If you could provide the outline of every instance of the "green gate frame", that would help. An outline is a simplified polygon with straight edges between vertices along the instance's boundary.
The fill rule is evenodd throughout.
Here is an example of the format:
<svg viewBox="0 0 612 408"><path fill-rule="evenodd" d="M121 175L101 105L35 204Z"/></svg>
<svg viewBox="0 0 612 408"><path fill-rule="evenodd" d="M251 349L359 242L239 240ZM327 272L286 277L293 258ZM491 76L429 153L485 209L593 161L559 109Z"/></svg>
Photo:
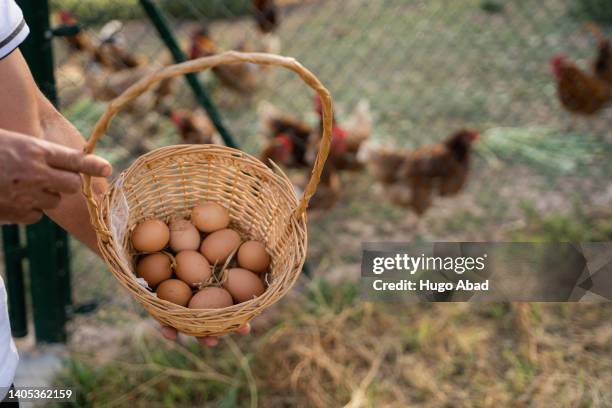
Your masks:
<svg viewBox="0 0 612 408"><path fill-rule="evenodd" d="M6 260L7 287L12 334L16 337L25 337L28 332L26 285L26 277L24 273L24 261L28 261L29 278L34 326L37 341L51 343L62 342L66 340L65 324L67 319L67 306L71 305L69 248L67 233L45 216L40 222L25 228L27 245L22 246L22 230L18 225L3 226L3 244ZM25 0L17 0L30 27L30 35L20 48L41 91L48 97L51 102L57 105L49 24L49 13L47 1Z"/></svg>

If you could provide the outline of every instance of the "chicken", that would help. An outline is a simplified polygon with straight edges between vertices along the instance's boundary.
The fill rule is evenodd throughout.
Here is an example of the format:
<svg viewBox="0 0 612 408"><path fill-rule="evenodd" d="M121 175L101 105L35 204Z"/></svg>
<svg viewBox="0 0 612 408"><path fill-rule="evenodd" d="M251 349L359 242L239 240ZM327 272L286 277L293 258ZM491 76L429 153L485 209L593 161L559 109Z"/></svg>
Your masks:
<svg viewBox="0 0 612 408"><path fill-rule="evenodd" d="M550 63L552 73L557 83L558 98L564 108L571 113L583 115L593 115L599 112L606 107L612 99L612 85L596 75L591 74L581 69L562 55L556 55L551 58Z"/></svg>
<svg viewBox="0 0 612 408"><path fill-rule="evenodd" d="M356 106L352 114L342 126L334 119L332 131L332 144L329 161L332 162L337 170L358 170L363 167L362 163L358 160L358 154L360 149L364 142L370 138L372 131L372 120L368 101L362 100ZM322 113L321 102L318 94L315 98L315 110L319 117L319 132L322 132Z"/></svg>
<svg viewBox="0 0 612 408"><path fill-rule="evenodd" d="M104 25L95 39L84 31L79 31L77 34L65 37L68 44L71 50L86 53L97 63L106 68L115 71L144 65L147 62L142 58L134 55L128 51L123 43L120 33L124 25L119 20L112 20ZM59 13L60 22L64 25L77 25L79 21L68 11L63 11Z"/></svg>
<svg viewBox="0 0 612 408"><path fill-rule="evenodd" d="M124 24L117 20L111 20L103 26L99 33L100 43L95 49L93 56L94 60L109 70L116 71L133 68L145 65L146 61L143 57L137 56L127 50L124 39L121 33Z"/></svg>
<svg viewBox="0 0 612 408"><path fill-rule="evenodd" d="M420 216L431 206L434 195L447 196L459 193L465 185L468 178L471 148L472 143L479 138L479 134L473 130L461 130L454 133L442 143L422 147L412 151L406 150L376 149L367 153L366 158L369 168L375 179L382 184L392 201L400 205L411 207Z"/></svg>
<svg viewBox="0 0 612 408"><path fill-rule="evenodd" d="M612 40L605 37L600 28L595 23L589 23L588 27L598 42L598 53L596 59L593 61L592 68L594 75L612 85Z"/></svg>
<svg viewBox="0 0 612 408"><path fill-rule="evenodd" d="M260 157L264 163L269 164L268 159L272 159L275 163L284 165L288 167L310 167L311 165L309 158L310 139L312 134L312 127L293 116L282 111L268 102L263 102L258 106L259 127L259 131L266 135L268 139Z"/></svg>
<svg viewBox="0 0 612 408"><path fill-rule="evenodd" d="M223 65L212 68L212 71L219 80L223 86L236 92L244 95L251 94L257 87L259 83L259 69L257 65L249 63L238 63L240 64ZM219 51L216 45L211 38L206 27L193 32L189 57L193 59L217 54ZM247 51L245 42L237 46L234 50L241 51Z"/></svg>
<svg viewBox="0 0 612 408"><path fill-rule="evenodd" d="M95 52L96 47L95 43L89 35L85 32L81 30L76 34L64 37L67 44L72 51L81 52L87 52L91 53ZM65 26L74 26L78 25L78 21L76 19L69 11L65 10L59 12L59 19L61 24Z"/></svg>
<svg viewBox="0 0 612 408"><path fill-rule="evenodd" d="M254 16L257 26L262 33L270 33L276 30L279 24L278 9L274 0L253 0Z"/></svg>
<svg viewBox="0 0 612 408"><path fill-rule="evenodd" d="M129 87L145 76L160 68L153 66L144 66L112 72L107 72L98 64L92 63L85 73L86 84L90 92L93 99L105 102L110 101L120 95ZM143 114L149 111L162 109L162 102L173 89L171 80L164 80L155 85L152 90L143 94L131 102L126 110L131 113L136 113Z"/></svg>
<svg viewBox="0 0 612 408"><path fill-rule="evenodd" d="M220 144L220 139L213 124L206 113L199 109L194 111L182 110L176 110L168 112L168 114L175 126L184 144Z"/></svg>
<svg viewBox="0 0 612 408"><path fill-rule="evenodd" d="M323 172L316 192L311 198L309 205L309 210L325 210L330 209L335 206L339 199L341 191L341 182L339 174L333 167L326 167Z"/></svg>

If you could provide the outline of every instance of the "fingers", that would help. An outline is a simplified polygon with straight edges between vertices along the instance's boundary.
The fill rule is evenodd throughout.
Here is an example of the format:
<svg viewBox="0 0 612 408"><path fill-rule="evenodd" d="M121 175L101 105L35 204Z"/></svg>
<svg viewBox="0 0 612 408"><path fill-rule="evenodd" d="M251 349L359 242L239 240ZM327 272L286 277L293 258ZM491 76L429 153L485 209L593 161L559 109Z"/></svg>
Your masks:
<svg viewBox="0 0 612 408"><path fill-rule="evenodd" d="M16 222L22 224L34 224L38 222L42 219L43 214L42 210L34 209L29 211L18 217L17 216Z"/></svg>
<svg viewBox="0 0 612 408"><path fill-rule="evenodd" d="M250 323L247 323L247 324L243 326L236 330L236 334L237 333L241 335L247 335L249 334L251 330L251 326Z"/></svg>
<svg viewBox="0 0 612 408"><path fill-rule="evenodd" d="M83 152L60 145L43 141L40 141L45 149L46 160L49 165L56 168L78 173L82 173L96 177L106 177L111 175L112 171L111 165L105 160L95 155L88 155Z"/></svg>
<svg viewBox="0 0 612 408"><path fill-rule="evenodd" d="M169 339L167 340L175 341L177 338L178 333L177 330L172 327L166 326L161 326L161 332L164 338Z"/></svg>
<svg viewBox="0 0 612 408"><path fill-rule="evenodd" d="M216 337L198 337L197 339L199 343L205 346L210 347L214 347L218 345L219 341L220 340Z"/></svg>
<svg viewBox="0 0 612 408"><path fill-rule="evenodd" d="M47 210L56 208L60 204L61 197L59 193L44 191L40 191L36 196L35 201L33 207L37 209L43 210Z"/></svg>
<svg viewBox="0 0 612 408"><path fill-rule="evenodd" d="M219 337L209 336L203 337L196 337L197 341L202 345L208 347L216 347L219 343ZM161 326L161 332L164 338L173 341L177 341L178 333L176 329L168 326ZM236 334L237 333L241 335L246 335L250 333L251 327L249 323L243 326L236 330Z"/></svg>
<svg viewBox="0 0 612 408"><path fill-rule="evenodd" d="M43 210L52 209L56 208L60 204L61 197L59 193L47 191L43 189L29 193L15 194L9 207L12 207L12 211L22 216L30 211L35 210L39 212Z"/></svg>
<svg viewBox="0 0 612 408"><path fill-rule="evenodd" d="M207 336L205 337L198 337L197 339L199 343L205 346L212 347L214 347L218 345L219 341L219 337ZM250 333L251 329L251 327L249 323L246 324L235 331L237 333L241 335L246 335Z"/></svg>
<svg viewBox="0 0 612 408"><path fill-rule="evenodd" d="M49 168L47 172L48 174L48 179L46 187L48 190L68 194L73 194L79 192L81 184L81 177L76 173Z"/></svg>

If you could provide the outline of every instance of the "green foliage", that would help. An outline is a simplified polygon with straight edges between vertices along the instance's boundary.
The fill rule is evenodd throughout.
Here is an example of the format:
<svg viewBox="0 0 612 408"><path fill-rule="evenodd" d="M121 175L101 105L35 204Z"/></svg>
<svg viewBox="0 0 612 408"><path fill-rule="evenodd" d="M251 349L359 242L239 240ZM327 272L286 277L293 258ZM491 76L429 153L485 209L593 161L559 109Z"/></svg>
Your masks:
<svg viewBox="0 0 612 408"><path fill-rule="evenodd" d="M591 217L583 212L578 203L577 203L572 214L562 214L544 215L537 211L533 205L529 203L523 203L522 208L527 221L528 227L514 233L512 239L516 241L537 242L591 242L608 241L612 239L612 221L607 217Z"/></svg>
<svg viewBox="0 0 612 408"><path fill-rule="evenodd" d="M602 146L593 136L577 132L563 133L551 128L491 128L484 135L482 142L476 145L476 151L493 164L499 163L499 159L514 164L525 164L532 168L538 169L544 175L555 176L589 170L589 164L595 160L601 153ZM603 147L609 150L609 145Z"/></svg>
<svg viewBox="0 0 612 408"><path fill-rule="evenodd" d="M318 311L330 308L335 311L339 311L354 304L359 294L359 288L358 284L349 282L344 282L337 285L333 285L324 278L313 281L306 296L308 300L308 305L309 309L316 313Z"/></svg>

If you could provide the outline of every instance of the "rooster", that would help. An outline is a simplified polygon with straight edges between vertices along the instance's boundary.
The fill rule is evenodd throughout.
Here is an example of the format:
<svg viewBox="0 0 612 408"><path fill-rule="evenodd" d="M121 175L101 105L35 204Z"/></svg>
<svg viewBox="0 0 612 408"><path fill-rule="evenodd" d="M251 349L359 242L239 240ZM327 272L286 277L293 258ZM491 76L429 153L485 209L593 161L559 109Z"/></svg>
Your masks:
<svg viewBox="0 0 612 408"><path fill-rule="evenodd" d="M206 113L199 109L194 111L182 110L174 110L167 113L174 124L184 144L220 144L220 139L213 124Z"/></svg>
<svg viewBox="0 0 612 408"><path fill-rule="evenodd" d="M571 113L583 115L593 115L601 111L609 104L612 99L612 85L596 75L586 72L571 62L563 55L556 55L551 58L550 63L552 73L557 83L557 91L559 100L564 108Z"/></svg>
<svg viewBox="0 0 612 408"><path fill-rule="evenodd" d="M76 34L63 37L71 50L77 52L87 52L91 53L95 52L95 43L92 39L86 32L80 30ZM77 26L78 22L71 12L65 10L59 12L59 20L62 25L67 26Z"/></svg>
<svg viewBox="0 0 612 408"><path fill-rule="evenodd" d="M375 179L381 183L389 195L391 200L399 205L411 207L418 215L422 215L431 205L434 195L449 196L459 193L465 185L468 177L472 143L478 139L479 135L475 130L461 130L452 134L442 143L422 147L412 151L384 149L372 150L366 154L366 160Z"/></svg>
<svg viewBox="0 0 612 408"><path fill-rule="evenodd" d="M258 29L265 34L273 32L277 29L279 24L278 9L274 1L275 0L253 0L254 16Z"/></svg>
<svg viewBox="0 0 612 408"><path fill-rule="evenodd" d="M266 135L268 139L262 151L260 158L264 163L269 164L268 158L272 160L276 163L284 165L288 167L309 168L311 165L309 158L310 140L313 133L312 127L293 116L282 111L268 102L262 102L258 108L259 124L259 130Z"/></svg>
<svg viewBox="0 0 612 408"><path fill-rule="evenodd" d="M372 121L369 104L366 100L361 100L355 108L352 114L342 126L336 121L334 114L332 133L332 143L329 161L332 162L337 170L358 170L363 167L362 163L358 160L358 154L360 149L364 142L370 138L372 131ZM319 134L322 130L322 110L320 98L316 94L315 101L315 110L319 117Z"/></svg>
<svg viewBox="0 0 612 408"><path fill-rule="evenodd" d="M238 63L240 64L222 65L212 68L212 71L224 87L244 95L252 93L257 87L260 81L258 75L260 71L257 65L249 63ZM196 31L192 34L190 51L189 54L190 59L214 55L219 52L218 48L210 36L207 28L203 28ZM246 51L246 44L242 43L234 49L238 51Z"/></svg>

